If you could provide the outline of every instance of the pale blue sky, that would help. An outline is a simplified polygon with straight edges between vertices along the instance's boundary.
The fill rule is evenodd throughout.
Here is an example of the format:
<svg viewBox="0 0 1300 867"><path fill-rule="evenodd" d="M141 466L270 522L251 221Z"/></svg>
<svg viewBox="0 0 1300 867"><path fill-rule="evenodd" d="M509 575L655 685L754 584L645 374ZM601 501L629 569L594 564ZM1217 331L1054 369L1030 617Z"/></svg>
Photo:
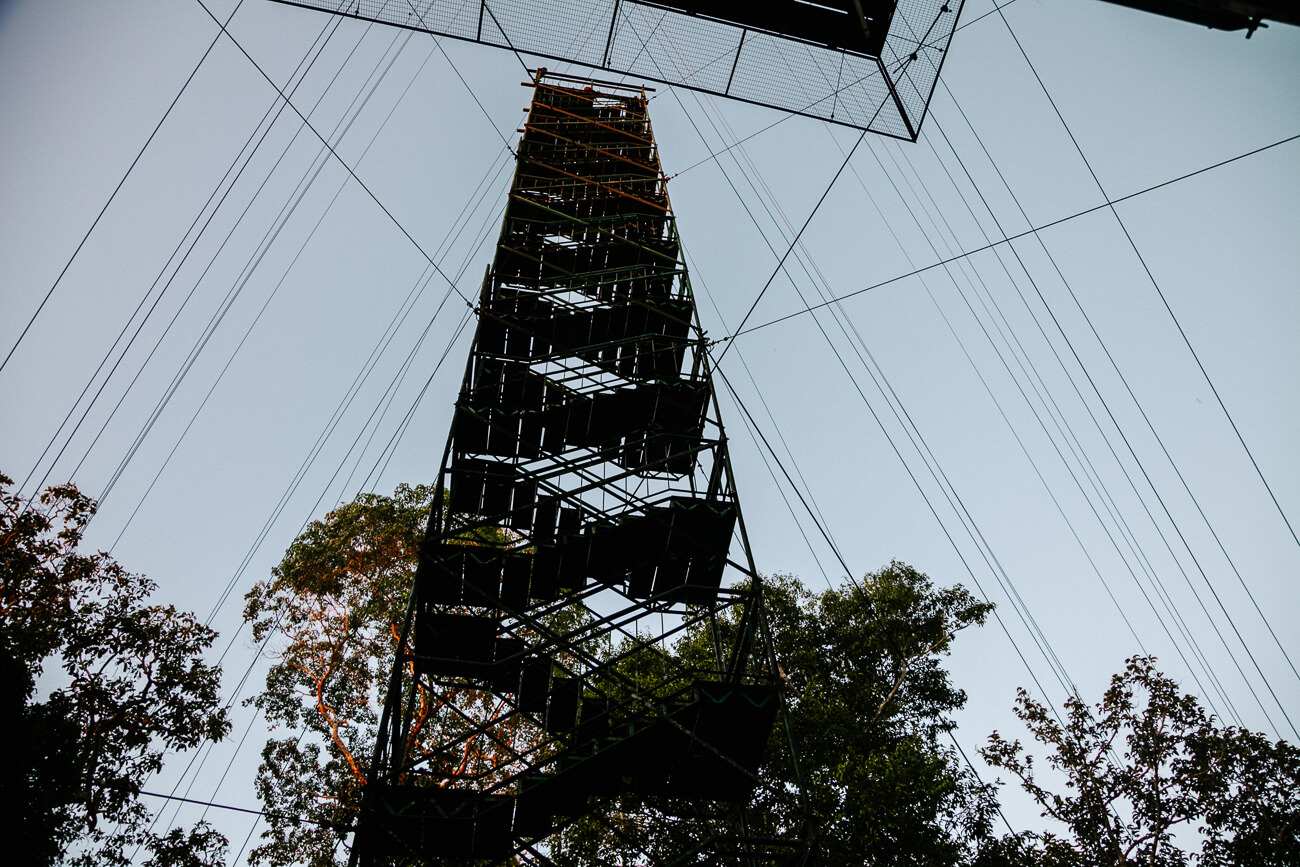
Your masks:
<svg viewBox="0 0 1300 867"><path fill-rule="evenodd" d="M1295 740L1282 709L1300 726L1300 686L1093 335L1102 340L1292 660L1299 659L1300 553L1113 214L1105 208L904 280L911 270L1101 205L1102 197L1000 16L976 0L967 4L920 143L866 139L803 237L808 269L792 260L756 309L751 327L801 309L821 291L840 296L884 283L831 309L761 328L736 339L721 366L809 496L855 575L900 558L945 583L980 584L1005 621L961 637L950 666L971 700L958 736L970 756L991 729L1018 733L1010 711L1016 685L1032 685L1017 648L1054 702L1064 693L1001 585L1018 592L1068 675L1089 697L1141 646L1230 720ZM161 584L160 597L213 617L226 642L236 631L242 594L274 564L303 522L352 496L378 462L377 490L434 478L469 337L450 342L465 305L434 276L260 544L253 546L309 451L427 264L422 255L336 163L328 161L263 256L258 246L316 159L320 143L285 111L212 221L67 448L56 432L117 336L163 267L276 94L247 59L220 39L0 375L0 471L103 491L232 289L228 309L107 496L89 539ZM0 349L7 353L216 33L198 2L91 4L45 0L0 4ZM1300 29L1276 25L1247 40L1091 0L1015 0L1004 13L1109 197L1119 198L1300 133ZM1300 527L1300 460L1296 449L1300 308L1300 142L1292 142L1120 203L1117 212L1292 524ZM321 132L332 131L372 72L396 58L337 149L399 223L470 296L490 259L509 174L501 134L511 141L528 99L521 63L509 53L346 21L293 98L305 114L341 71L312 117ZM744 137L781 119L772 111L660 89L650 106L673 199L705 325L712 337L729 335L789 244L777 210L797 229L834 174L857 133L790 117L717 162L702 162L724 137ZM742 499L760 569L796 573L816 588L844 572L792 496L794 519L730 396L722 398ZM245 0L230 30L272 78L285 82L327 17L259 0ZM234 745L213 751L189 796L256 807L250 781L263 733L255 726L229 778L216 788ZM874 358L987 544L987 561L903 432L865 366ZM1067 425L1031 413L1020 389L1039 402L998 329L1015 338ZM1172 641L1141 594L1157 594L1144 568L1157 577L1197 646L1164 614ZM1076 441L1106 488L1089 503L1062 461L1093 492L1070 450ZM372 438L367 421L414 348L414 362ZM1193 562L1106 413L1108 407L1196 557ZM448 353L387 462L379 457L444 352ZM232 688L256 656L240 635L224 661ZM249 820L221 818L238 851ZM1014 824L1036 822L1033 811L1009 797ZM1233 633L1236 627L1260 665L1261 678ZM469 228L449 239L469 201ZM209 4L224 19L234 4Z"/></svg>

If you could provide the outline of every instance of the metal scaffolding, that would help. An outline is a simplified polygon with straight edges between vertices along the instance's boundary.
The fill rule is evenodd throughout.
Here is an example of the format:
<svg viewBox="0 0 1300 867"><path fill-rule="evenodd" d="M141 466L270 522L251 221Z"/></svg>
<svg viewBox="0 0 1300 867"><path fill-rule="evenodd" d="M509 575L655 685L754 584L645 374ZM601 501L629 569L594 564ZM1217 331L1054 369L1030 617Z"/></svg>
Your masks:
<svg viewBox="0 0 1300 867"><path fill-rule="evenodd" d="M749 865L799 863L803 815L797 791L768 781L776 764L793 761L785 733L782 697L762 606L762 588L744 531L708 359L641 89L538 71L496 255L480 291L478 325L443 459L435 501L382 718L352 863L547 864L585 852L625 859L600 863Z"/></svg>

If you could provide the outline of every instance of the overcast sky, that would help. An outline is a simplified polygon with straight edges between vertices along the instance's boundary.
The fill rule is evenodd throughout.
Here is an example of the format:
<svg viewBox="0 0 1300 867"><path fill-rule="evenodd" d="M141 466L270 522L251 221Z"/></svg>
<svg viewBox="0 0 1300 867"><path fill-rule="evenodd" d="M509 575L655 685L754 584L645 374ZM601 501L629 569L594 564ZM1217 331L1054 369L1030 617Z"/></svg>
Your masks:
<svg viewBox="0 0 1300 867"><path fill-rule="evenodd" d="M1300 133L1300 29L1276 25L1245 39L1091 0L1015 0L999 16L987 0L967 2L919 143L866 138L720 366L856 576L898 558L943 584L966 583L999 605L1000 621L959 638L949 664L970 699L957 736L970 757L992 729L1023 737L1010 713L1017 685L1059 703L1071 683L1094 699L1127 656L1146 651L1225 720L1296 741L1300 682L1284 654L1300 660L1300 547L1282 515L1300 528L1300 341L1300 141L1276 144ZM231 699L239 701L260 683L259 661L240 625L241 596L275 564L304 522L363 491L434 480L470 338L459 326L491 255L512 167L507 150L528 100L523 65L510 53L352 21L337 28L291 98L366 187L333 160L262 75L284 87L330 19L263 0L244 0L225 39L198 1L98 3L0 2L0 352L8 354L48 293L50 297L0 374L0 469L30 490L70 479L105 502L87 540L160 584L159 598L196 611L219 629ZM729 337L857 139L856 131L659 87L650 109L705 329ZM728 392L722 398L744 512L761 570L799 574L812 588L841 583L845 573ZM265 729L239 704L233 743L215 748L180 786L192 798L256 808L251 782ZM223 177L250 138L266 134L232 188ZM214 811L237 852L253 823ZM1034 811L1007 794L1014 825L1036 823ZM360 371L370 373L335 419ZM453 280L431 277L425 253ZM170 791L183 762L155 786ZM207 4L224 21L230 0ZM843 303L799 313L827 297Z"/></svg>

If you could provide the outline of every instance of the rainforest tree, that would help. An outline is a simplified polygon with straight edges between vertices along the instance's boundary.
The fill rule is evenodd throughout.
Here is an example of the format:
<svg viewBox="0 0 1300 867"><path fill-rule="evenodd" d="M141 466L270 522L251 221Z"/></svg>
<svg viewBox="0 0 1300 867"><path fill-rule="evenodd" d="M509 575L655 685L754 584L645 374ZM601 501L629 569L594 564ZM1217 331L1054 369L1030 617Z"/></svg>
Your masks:
<svg viewBox="0 0 1300 867"><path fill-rule="evenodd" d="M390 496L363 494L312 523L293 543L269 579L258 583L247 595L244 616L271 662L264 691L250 700L284 736L271 738L264 748L255 787L268 813L264 843L250 852L251 863L324 867L347 862L346 843L354 829L376 739L383 705L435 491L431 486L401 486ZM452 688L436 691L417 686L413 714L402 753L419 756L469 719L495 719L508 709L503 700L485 691ZM472 739L453 774L485 769L503 758L487 738ZM500 531L480 529L469 532L466 543L492 545L501 543ZM522 719L517 715L503 721L497 737L513 738Z"/></svg>
<svg viewBox="0 0 1300 867"><path fill-rule="evenodd" d="M1177 683L1157 671L1153 657L1134 657L1113 678L1101 701L1091 707L1077 696L1065 701L1065 719L1059 720L1021 689L1015 711L1036 739L1050 749L1046 764L1065 778L1065 791L1055 791L1042 781L1023 745L994 733L982 753L990 764L1010 771L1064 833L1028 832L1015 841L1025 862L1067 865L1177 865L1277 867L1300 864L1300 748L1243 729L1218 725L1193 696L1181 693Z"/></svg>
<svg viewBox="0 0 1300 867"><path fill-rule="evenodd" d="M165 752L189 749L226 735L230 725L219 698L220 669L203 661L216 634L185 611L149 602L157 587L142 575L130 573L105 552L86 554L78 549L96 504L70 484L48 489L31 502L10 490L11 480L0 474L0 702L9 743L23 745L3 767L0 797L18 822L21 841L33 864L126 865L137 848L151 853L150 865L220 864L226 841L206 824L159 833L151 829L152 812L139 800L144 780L161 769ZM48 668L59 669L50 680L62 685L38 694L36 679Z"/></svg>
<svg viewBox="0 0 1300 867"><path fill-rule="evenodd" d="M272 662L263 691L252 700L274 729L285 729L285 736L270 739L264 748L255 788L269 814L263 844L250 853L251 863L332 865L347 858L336 854L352 829L377 732L384 687L389 677L433 493L432 488L400 486L392 497L364 494L315 521L294 541L268 581L259 582L247 595L244 615Z"/></svg>

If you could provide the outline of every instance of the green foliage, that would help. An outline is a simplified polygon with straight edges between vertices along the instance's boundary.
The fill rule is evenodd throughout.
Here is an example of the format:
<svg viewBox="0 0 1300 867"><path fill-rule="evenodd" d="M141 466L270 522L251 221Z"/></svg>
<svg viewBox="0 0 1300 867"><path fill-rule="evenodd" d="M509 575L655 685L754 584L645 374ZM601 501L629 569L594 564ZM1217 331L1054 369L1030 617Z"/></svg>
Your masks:
<svg viewBox="0 0 1300 867"><path fill-rule="evenodd" d="M1020 841L1034 859L1062 865L1184 865L1193 860L1202 865L1255 865L1273 867L1300 864L1300 749L1239 728L1219 726L1193 696L1180 694L1176 683L1155 670L1153 658L1137 657L1127 660L1125 671L1115 675L1101 702L1091 709L1077 695L1066 702L1066 720L1059 722L1021 689L1015 711L1037 740L1052 748L1046 764L1066 777L1067 794L1050 791L1035 773L1033 759L1017 741L1008 742L995 731L983 753L989 764L1010 770L1050 817L1064 825L1068 835L1028 832ZM1201 852L1185 851L1189 842L1201 844Z"/></svg>
<svg viewBox="0 0 1300 867"><path fill-rule="evenodd" d="M311 525L294 541L268 581L259 582L246 596L245 618L272 661L264 690L249 701L261 709L272 728L288 728L290 736L268 740L254 786L268 813L264 844L250 851L251 864L330 866L347 859L342 845L353 829L378 732L378 724L435 491L434 487L400 485L391 497L364 493ZM489 693L465 689L432 693L421 686L415 690L407 743L399 747L410 755L428 754L429 746L470 725L470 720L491 720L502 713L504 703ZM426 767L434 771L490 773L502 755L482 736L467 743L457 768ZM480 528L458 537L470 545L498 545L504 542L500 529ZM507 741L517 736L518 715L492 732Z"/></svg>
<svg viewBox="0 0 1300 867"><path fill-rule="evenodd" d="M174 828L157 838L149 844L150 857L144 862L144 867L206 867L223 863L227 847L227 839L202 820L189 830Z"/></svg>
<svg viewBox="0 0 1300 867"><path fill-rule="evenodd" d="M73 864L126 864L137 846L152 852L154 864L219 863L225 842L203 825L188 833L177 828L161 836L149 830L151 815L138 799L145 778L161 769L165 751L188 749L226 734L230 725L218 697L220 669L202 660L216 633L174 607L147 604L156 586L142 576L129 573L104 552L87 555L77 552L84 528L96 505L71 485L52 488L30 503L8 490L11 480L0 474L0 637L6 670L3 700L16 711L8 722L27 734L20 742L34 745L15 768L8 768L24 806L19 814L38 854L36 864L62 859ZM50 661L60 666L65 685L33 705L34 679ZM196 844L195 852L209 860L175 862L169 854L181 840Z"/></svg>
<svg viewBox="0 0 1300 867"><path fill-rule="evenodd" d="M0 767L0 811L16 823L27 843L29 857L34 864L49 864L57 860L68 836L64 815L78 799L79 779L76 753L77 729L70 717L67 696L57 695L43 703L31 704L36 684L26 666L13 657L7 648L0 648L0 733L6 743L20 745Z"/></svg>
<svg viewBox="0 0 1300 867"><path fill-rule="evenodd" d="M773 732L758 802L750 813L751 829L787 837L806 833L805 815L788 792L800 784L811 794L814 863L957 864L988 840L993 797L937 738L953 726L949 714L964 704L964 693L952 686L940 662L959 630L982 622L991 608L960 588L937 588L923 575L897 562L846 588L813 595L788 576L765 581L765 607L792 713ZM291 547L270 578L248 593L245 614L260 641L271 637L273 662L265 691L254 700L272 724L289 728L293 735L267 743L256 787L270 816L264 844L252 852L253 863L331 867L341 859L376 736L382 692L393 658L433 490L401 486L392 497L364 495L315 522ZM672 821L655 821L653 808L614 801L599 816L572 822L547 850L555 864L588 867L634 863L680 848ZM705 618L670 650L627 642L588 649L608 659L628 684L646 684L646 696L688 685L691 672L713 671L719 651ZM419 695L409 731L426 744L445 736L448 717L437 709L453 699L473 719L493 719L495 698L465 694ZM724 653L740 627L734 616L718 624ZM497 757L487 748L471 759L488 772ZM528 731L500 731L498 737L527 740ZM801 760L798 768L788 760L791 737ZM555 616L580 616L563 608Z"/></svg>
<svg viewBox="0 0 1300 867"><path fill-rule="evenodd" d="M992 795L938 738L954 726L949 714L963 706L966 694L952 685L941 661L959 630L983 623L992 606L978 601L962 587L936 588L927 576L897 562L841 588L811 595L790 578L769 579L766 593L778 659L791 697L790 724L814 821L814 850L817 864L958 864L969 858L989 836L994 804Z"/></svg>
<svg viewBox="0 0 1300 867"><path fill-rule="evenodd" d="M992 793L937 738L953 726L949 714L963 705L966 695L951 685L941 662L958 631L983 622L991 608L960 587L936 588L925 575L903 564L893 563L855 583L818 593L809 592L792 576L777 576L763 580L763 604L790 710L772 732L749 817L751 832L810 841L807 864L952 865L970 862L982 848L994 846L990 826L995 804ZM636 853L673 850L654 834L672 835L671 823L650 832L626 805L614 802L597 818L576 822L566 831L554 860L560 866L639 864ZM718 651L704 622L676 644L675 657L659 667L706 670L713 666ZM734 616L718 625L723 646L735 641L740 626ZM654 654L645 650L635 661L646 670L657 668ZM801 788L806 796L806 814L789 794ZM792 742L798 765L789 762Z"/></svg>
<svg viewBox="0 0 1300 867"><path fill-rule="evenodd" d="M273 660L264 691L253 699L273 728L286 727L292 735L267 741L255 786L268 813L266 843L250 852L251 863L333 865L340 842L350 832L376 737L379 716L434 491L429 487L402 486L390 497L365 494L314 522L294 541L268 581L259 582L246 596L245 616L258 643L270 641L267 652ZM291 821L280 816L301 817L306 822Z"/></svg>

